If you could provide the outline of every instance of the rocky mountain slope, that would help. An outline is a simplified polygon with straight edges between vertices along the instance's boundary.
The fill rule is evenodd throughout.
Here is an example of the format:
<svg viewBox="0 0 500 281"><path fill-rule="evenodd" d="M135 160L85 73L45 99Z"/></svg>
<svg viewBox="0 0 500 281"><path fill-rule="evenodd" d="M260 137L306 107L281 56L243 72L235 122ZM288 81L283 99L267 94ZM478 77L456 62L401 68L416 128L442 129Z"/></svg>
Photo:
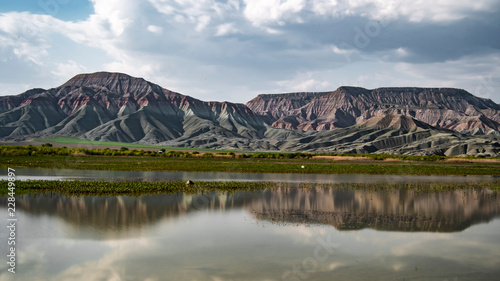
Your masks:
<svg viewBox="0 0 500 281"><path fill-rule="evenodd" d="M500 137L498 133L500 118L500 106L492 101L478 98L462 90L450 89L384 88L373 90L349 87L342 87L333 92L315 93L299 93L275 95L260 95L245 105L226 102L206 102L168 90L142 79L118 73L99 72L78 75L59 87L48 89L33 89L16 96L0 97L0 140L25 140L44 137L69 136L83 139L154 144L173 146L223 149L301 151L312 152L416 154L461 155L500 155Z"/></svg>
<svg viewBox="0 0 500 281"><path fill-rule="evenodd" d="M312 130L321 131L347 127L359 124L375 116L384 116L388 114L398 114L408 116L435 127L466 133L486 133L500 130L500 106L491 100L479 98L463 90L446 88L380 88L372 90L354 87L340 87L336 91L325 93L301 93L266 95L260 95L247 103L247 106L255 112L266 117L269 124L277 128Z"/></svg>
<svg viewBox="0 0 500 281"><path fill-rule="evenodd" d="M251 139L263 139L269 126L257 115L244 105L225 102L205 102L164 89L155 84L122 73L99 73L78 75L59 87L47 90L35 89L20 95L0 98L0 137L7 139L22 139L39 137L72 136L94 140L148 143L156 143L174 140L187 146L196 146L212 143L223 143L230 146L252 149Z"/></svg>
<svg viewBox="0 0 500 281"><path fill-rule="evenodd" d="M333 130L304 132L301 136L280 144L280 150L334 153L354 153L365 154L370 153L393 154L410 154L429 155L433 154L449 156L466 155L500 155L500 136L492 134L478 136L470 135L465 135L449 130L438 129L410 117L399 115L388 115L384 117L374 117L358 125Z"/></svg>

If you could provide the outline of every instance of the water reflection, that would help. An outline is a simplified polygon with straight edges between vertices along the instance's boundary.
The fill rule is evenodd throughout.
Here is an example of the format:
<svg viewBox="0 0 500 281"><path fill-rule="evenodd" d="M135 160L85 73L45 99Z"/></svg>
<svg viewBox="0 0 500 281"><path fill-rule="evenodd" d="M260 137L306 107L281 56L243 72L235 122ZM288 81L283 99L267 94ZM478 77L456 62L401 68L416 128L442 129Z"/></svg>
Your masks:
<svg viewBox="0 0 500 281"><path fill-rule="evenodd" d="M246 208L254 214L257 218L280 223L315 223L331 225L340 230L347 230L369 228L378 230L401 231L436 231L440 232L461 231L474 224L489 221L500 213L500 198L497 197L497 193L489 190L460 190L440 193L411 191L407 190L391 191L366 191L360 190L346 191L330 189L314 189L310 191L294 189L290 191L281 190L268 192L258 200L253 200Z"/></svg>
<svg viewBox="0 0 500 281"><path fill-rule="evenodd" d="M20 180L31 180L35 179L48 180L130 180L138 181L151 180L175 180L216 181L275 182L300 183L371 183L375 182L388 183L442 182L465 182L492 181L499 180L500 176L463 176L453 175L447 176L425 175L399 175L355 174L281 174L259 173L236 173L214 172L168 172L146 171L121 171L87 170L53 169L31 168L16 168L16 178ZM7 180L7 175L0 175L0 179Z"/></svg>
<svg viewBox="0 0 500 281"><path fill-rule="evenodd" d="M418 193L410 191L375 192L356 190L289 189L249 193L240 192L232 194L212 193L204 195L188 196L181 194L132 197L79 197L27 195L17 197L18 235L18 271L14 280L258 280L456 280L494 280L500 275L500 240L499 199L493 191L459 191L439 193ZM0 265L0 281L12 279L5 262ZM326 245L336 244L331 253L321 248L321 260L315 250ZM5 228L0 228L0 238L4 241L7 234ZM0 200L0 210L5 214L5 197ZM0 243L0 252L6 251L6 243Z"/></svg>
<svg viewBox="0 0 500 281"><path fill-rule="evenodd" d="M54 195L26 195L17 197L17 207L27 213L36 216L54 216L62 219L67 223L75 237L85 237L89 235L94 238L105 239L140 235L140 230L166 220L174 220L189 214L202 211L209 212L243 209L257 219L280 224L315 224L330 225L339 230L348 230L370 228L375 230L448 232L461 231L474 224L487 222L500 214L500 199L495 192L488 190L460 190L448 192L431 193L403 190L381 191L357 190L313 189L309 190L296 188L288 189L283 188L271 191L255 192L238 192L231 194L213 192L208 194L190 195L181 194L132 197L124 196L111 196L99 197L95 196L73 197ZM6 205L5 197L2 201L2 206Z"/></svg>

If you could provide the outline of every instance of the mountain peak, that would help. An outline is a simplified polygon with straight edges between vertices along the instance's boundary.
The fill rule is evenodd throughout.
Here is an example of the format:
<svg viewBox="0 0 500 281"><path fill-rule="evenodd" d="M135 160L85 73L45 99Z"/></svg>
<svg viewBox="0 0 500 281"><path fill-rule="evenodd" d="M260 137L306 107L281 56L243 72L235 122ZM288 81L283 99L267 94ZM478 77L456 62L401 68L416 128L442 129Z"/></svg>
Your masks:
<svg viewBox="0 0 500 281"><path fill-rule="evenodd" d="M111 93L119 97L132 97L137 100L149 96L153 98L168 96L179 96L179 94L172 92L142 78L134 77L123 73L103 72L80 74L75 76L62 85L59 89L64 89L68 87L72 89L78 88L83 89L91 89L92 92L107 95ZM66 95L67 89L59 92L59 95Z"/></svg>
<svg viewBox="0 0 500 281"><path fill-rule="evenodd" d="M78 87L87 86L87 87L95 85L103 86L107 84L115 84L121 81L129 83L133 81L133 82L138 83L147 83L147 81L142 78L133 77L129 75L123 73L107 72L97 72L93 73L78 74L69 80L61 86L74 86Z"/></svg>

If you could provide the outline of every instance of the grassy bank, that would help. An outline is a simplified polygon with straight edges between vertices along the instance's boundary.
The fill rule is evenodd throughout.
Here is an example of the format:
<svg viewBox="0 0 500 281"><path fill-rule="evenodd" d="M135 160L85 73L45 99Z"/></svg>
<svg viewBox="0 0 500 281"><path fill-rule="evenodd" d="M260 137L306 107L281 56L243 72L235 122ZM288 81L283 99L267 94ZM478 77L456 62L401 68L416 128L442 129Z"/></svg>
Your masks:
<svg viewBox="0 0 500 281"><path fill-rule="evenodd" d="M199 172L228 172L251 173L287 173L310 174L370 174L417 175L500 175L500 163L459 163L439 161L427 161L393 162L376 160L342 161L337 161L318 159L272 159L264 158L260 159L252 158L247 159L229 158L186 158L140 157L133 156L125 157L100 156L0 156L0 168L10 167L15 169L20 167L58 169L97 170L143 171L176 171Z"/></svg>
<svg viewBox="0 0 500 281"><path fill-rule="evenodd" d="M144 148L142 149L149 148L171 150L202 151L215 151L212 149L202 149L179 147L174 147L154 145L140 144L117 142L100 141L84 140L76 138L68 137L64 137L60 136L60 137L51 138L47 139L33 139L38 142L53 143L73 145L90 145L101 146L105 147L106 146L110 147L115 146L121 147Z"/></svg>
<svg viewBox="0 0 500 281"><path fill-rule="evenodd" d="M485 189L500 190L500 181L494 182L483 182L433 183L420 183L398 184L376 183L356 184L352 183L330 184L297 184L266 182L197 182L192 185L186 185L185 182L176 181L166 182L140 182L128 181L118 182L96 181L49 181L36 180L32 181L15 181L15 193L18 195L30 193L54 193L72 196L95 195L101 196L112 195L129 195L134 196L150 194L171 194L180 193L195 194L216 191L234 192L237 191L248 191L253 192L271 189L296 187L309 189L312 188L324 188L366 190L374 191L407 190L412 190L420 192L440 192L470 189ZM9 191L7 190L8 183L5 179L0 182L0 195L7 195Z"/></svg>
<svg viewBox="0 0 500 281"><path fill-rule="evenodd" d="M436 161L469 162L495 162L500 163L500 157L473 156L465 157L450 157L435 155L405 155L371 154L324 153L286 152L254 152L230 150L199 149L191 148L167 147L108 142L90 141L85 141L77 140L83 142L87 147L80 146L77 144L69 147L63 146L54 147L53 143L47 142L38 146L34 145L14 145L11 143L0 143L0 156L119 156L123 157L138 156L172 158L234 158L275 159L324 159L337 160L341 159L346 160L371 160L412 161ZM60 137L64 140L69 138ZM108 145L111 147L104 146L104 144ZM135 149L128 148L130 146Z"/></svg>

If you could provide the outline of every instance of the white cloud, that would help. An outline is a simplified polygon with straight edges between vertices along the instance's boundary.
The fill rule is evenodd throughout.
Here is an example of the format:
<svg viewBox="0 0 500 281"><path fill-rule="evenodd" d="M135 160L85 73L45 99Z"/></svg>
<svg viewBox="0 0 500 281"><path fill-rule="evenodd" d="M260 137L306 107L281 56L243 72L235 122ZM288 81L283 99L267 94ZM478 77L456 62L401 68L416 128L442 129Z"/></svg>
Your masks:
<svg viewBox="0 0 500 281"><path fill-rule="evenodd" d="M498 103L500 88L500 53L494 53L478 56L468 56L455 60L435 63L415 64L400 62L394 64L394 71L413 79L415 84L423 86L434 87L454 87L463 88L475 95L486 98L495 99Z"/></svg>
<svg viewBox="0 0 500 281"><path fill-rule="evenodd" d="M271 28L266 27L265 29L264 27L265 32L269 33L270 34L282 34L283 32L279 30Z"/></svg>
<svg viewBox="0 0 500 281"><path fill-rule="evenodd" d="M342 49L334 45L332 47L332 52L338 55L350 56L350 55L358 52L358 50L356 49L346 49L342 48Z"/></svg>
<svg viewBox="0 0 500 281"><path fill-rule="evenodd" d="M163 32L163 28L161 26L153 25L148 25L147 28L148 31L156 34L161 34Z"/></svg>
<svg viewBox="0 0 500 281"><path fill-rule="evenodd" d="M238 14L240 8L238 0L230 0L224 3L211 0L149 0L149 3L160 13L166 15L170 18L173 18L176 23L188 23L192 24L197 32L202 32L212 23L218 23L225 20L227 18L233 16L234 13Z"/></svg>
<svg viewBox="0 0 500 281"><path fill-rule="evenodd" d="M10 50L17 58L32 62L41 65L43 64L42 59L48 55L47 51L50 45L46 37L48 33L47 30L58 21L49 16L32 15L28 13L7 13L5 14L0 14L0 47L3 51Z"/></svg>
<svg viewBox="0 0 500 281"><path fill-rule="evenodd" d="M120 41L121 37L127 34L137 23L141 13L141 8L136 1L128 0L112 0L108 1L98 0L92 0L94 3L95 14L91 15L86 21L78 22L67 22L62 26L58 26L58 31L77 42L102 48L108 48Z"/></svg>
<svg viewBox="0 0 500 281"><path fill-rule="evenodd" d="M297 23L298 17L298 13L304 9L306 2L305 0L287 0L283 1L277 0L244 0L246 6L244 12L245 17L256 26L261 26L268 23L277 23L283 25L285 20L291 20Z"/></svg>
<svg viewBox="0 0 500 281"><path fill-rule="evenodd" d="M500 98L499 94L500 90L500 54L496 53L481 55L468 56L455 60L415 64L407 62L401 62L392 58L399 54L408 55L404 49L388 50L385 54L378 53L367 61L360 61L346 64L338 68L305 72L292 75L290 79L276 81L277 88L271 89L275 92L329 91L334 90L340 86L358 86L370 89L382 87L443 87L462 88L477 96L492 99L498 103ZM393 57L387 60L382 60L385 55Z"/></svg>
<svg viewBox="0 0 500 281"><path fill-rule="evenodd" d="M87 71L87 69L85 66L77 64L74 60L70 60L66 62L68 63L58 63L57 66L57 70L51 72L52 74L65 78L73 76L77 74L83 73Z"/></svg>
<svg viewBox="0 0 500 281"><path fill-rule="evenodd" d="M87 22L93 25L97 25L102 28L104 24L109 25L109 29L115 36L119 36L123 34L128 27L133 23L134 19L134 12L138 6L138 4L133 3L137 1L125 0L91 0L94 4L95 15L94 13Z"/></svg>
<svg viewBox="0 0 500 281"><path fill-rule="evenodd" d="M404 1L399 1L395 6L395 12L400 15L409 18L410 21L419 22L429 20L438 22L449 21L454 21L462 19L468 15L472 11L480 11L484 12L487 11L496 4L495 1L489 0L478 0L480 1L469 0L455 1L451 0L429 1L413 1L408 0Z"/></svg>
<svg viewBox="0 0 500 281"><path fill-rule="evenodd" d="M466 0L462 1L442 0L438 1L424 0L417 1L413 0L391 0L387 1L373 0L315 0L311 1L295 0L282 1L278 0L245 0L246 7L244 13L247 19L257 26L262 26L270 24L277 24L282 25L288 22L302 22L304 18L309 14L313 17L322 16L338 18L349 16L359 16L374 20L381 20L388 21L398 19L405 19L412 22L421 22L425 21L442 22L456 21L464 18L469 15L471 11L486 12L490 11L497 3L493 0Z"/></svg>
<svg viewBox="0 0 500 281"><path fill-rule="evenodd" d="M104 50L112 62L103 61L101 66L97 70L105 69L124 72L129 70L131 74L144 75L154 73L155 65L141 61L140 57L128 50L129 41L125 41L131 34L130 30L134 27L133 23L141 13L135 1L111 1L93 0L95 13L86 20L77 22L62 21L51 16L46 16L15 12L0 14L0 53L6 57L12 56L18 60L23 60L30 64L36 64L44 67L43 72L54 75L52 87L58 85L54 83L60 83L60 77L71 78L75 73L87 71L87 66L78 64L73 60L61 60L58 53L51 53L54 46L60 44L59 40L55 41L54 36L65 36L77 44ZM151 29L152 24L144 27L159 33L159 28ZM9 65L1 65L0 73ZM86 53L91 58L94 53ZM19 85L19 89L24 89L24 85ZM38 72L37 76L46 75ZM0 84L7 84L3 82L0 77ZM34 77L24 79L35 80ZM37 87L45 86L43 85L33 85ZM11 59L8 63L13 63Z"/></svg>
<svg viewBox="0 0 500 281"><path fill-rule="evenodd" d="M240 91L251 93L279 91L318 91L333 90L341 84L377 87L390 85L441 86L459 87L499 101L499 54L495 49L477 51L472 43L469 53L457 51L458 55L451 60L437 63L419 61L418 65L408 62L418 57L424 48L385 41L384 36L390 38L393 28L383 28L378 38L370 37L372 43L365 48L355 48L338 42L348 42L353 45L353 27L377 20L399 20L397 28L403 30L419 21L431 26L437 21L439 26L449 25L466 16L474 17L474 11L488 15L499 11L494 0L432 1L324 0L243 0L216 1L212 0L92 0L95 12L84 21L63 21L53 17L11 12L0 14L0 73L7 73L15 64L21 78L26 69L33 69L32 76L22 78L30 81L19 83L19 93L26 85L46 81L39 87L58 86L65 72L71 73L68 78L75 72L105 70L123 72L142 77L188 95L215 100L230 100L237 96L239 102L244 101ZM11 78L0 77L0 85L13 89ZM331 34L326 34L317 27L331 25ZM103 57L93 64L89 63L98 51ZM492 37L490 46L496 46L497 41ZM63 55L58 52L66 48L68 52ZM351 16L352 22L342 20ZM69 42L61 42L61 37Z"/></svg>
<svg viewBox="0 0 500 281"><path fill-rule="evenodd" d="M408 52L405 48L399 47L401 48L396 49L395 52L398 56L405 57L403 56L408 56L409 53Z"/></svg>
<svg viewBox="0 0 500 281"><path fill-rule="evenodd" d="M322 74L320 73L306 72L308 73L300 73L296 75L290 80L286 80L275 82L280 88L279 92L301 92L322 91L335 90L331 89L337 85L332 85L331 81L326 80Z"/></svg>
<svg viewBox="0 0 500 281"><path fill-rule="evenodd" d="M145 64L145 61L140 59L135 59L128 56L124 56L123 58L119 59L107 64L103 65L103 70L105 71L126 73L127 74L138 77L143 77L147 79L151 79L157 73L160 68L159 64L150 62Z"/></svg>
<svg viewBox="0 0 500 281"><path fill-rule="evenodd" d="M199 17L198 16L197 21L196 30L197 32L201 32L207 27L211 20L211 17L207 15L203 15Z"/></svg>
<svg viewBox="0 0 500 281"><path fill-rule="evenodd" d="M218 26L217 29L216 36L224 36L226 35L238 33L239 31L238 29L234 27L234 24L230 23L226 23Z"/></svg>

